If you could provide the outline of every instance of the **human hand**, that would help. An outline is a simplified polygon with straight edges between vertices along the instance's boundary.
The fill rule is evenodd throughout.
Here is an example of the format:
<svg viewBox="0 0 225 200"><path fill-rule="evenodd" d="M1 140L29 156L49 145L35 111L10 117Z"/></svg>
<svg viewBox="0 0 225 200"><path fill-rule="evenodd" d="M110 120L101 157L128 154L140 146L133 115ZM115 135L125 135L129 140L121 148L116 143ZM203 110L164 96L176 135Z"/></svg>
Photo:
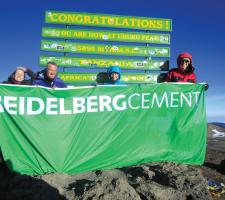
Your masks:
<svg viewBox="0 0 225 200"><path fill-rule="evenodd" d="M205 85L205 91L207 91L209 87L209 84L207 83L203 84Z"/></svg>

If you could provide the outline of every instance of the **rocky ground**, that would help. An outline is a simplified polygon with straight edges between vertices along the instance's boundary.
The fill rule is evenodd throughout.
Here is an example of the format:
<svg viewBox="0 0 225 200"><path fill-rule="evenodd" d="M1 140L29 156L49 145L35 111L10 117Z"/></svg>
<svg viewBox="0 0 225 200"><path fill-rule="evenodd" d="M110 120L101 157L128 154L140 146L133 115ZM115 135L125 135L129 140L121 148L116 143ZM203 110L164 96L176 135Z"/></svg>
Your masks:
<svg viewBox="0 0 225 200"><path fill-rule="evenodd" d="M207 148L206 157L205 162L203 166L199 167L204 177L208 179L213 180L219 183L224 183L225 185L225 138L219 138L213 139L212 137L213 133L212 130L215 129L222 132L225 132L225 124L218 123L214 123L212 124L208 124L208 129ZM225 200L225 194L224 194L219 197L214 196L213 198L216 199L221 200Z"/></svg>
<svg viewBox="0 0 225 200"><path fill-rule="evenodd" d="M219 197L211 196L207 189L207 179L225 183L225 172L224 168L225 150L225 140L219 140L219 142L212 138L212 129L216 128L219 131L225 131L225 127L217 124L210 124L208 127L208 140L206 160L204 166L190 166L171 163L149 163L141 165L110 170L98 171L75 175L57 174L51 174L39 176L29 176L10 173L5 166L1 164L0 175L0 199L8 200L14 199L45 200L54 200L63 199L61 200L84 199L88 200L95 199L118 199L129 200L127 199L144 200L150 199L159 200L185 200L200 199L204 200L213 199L225 199L225 194Z"/></svg>

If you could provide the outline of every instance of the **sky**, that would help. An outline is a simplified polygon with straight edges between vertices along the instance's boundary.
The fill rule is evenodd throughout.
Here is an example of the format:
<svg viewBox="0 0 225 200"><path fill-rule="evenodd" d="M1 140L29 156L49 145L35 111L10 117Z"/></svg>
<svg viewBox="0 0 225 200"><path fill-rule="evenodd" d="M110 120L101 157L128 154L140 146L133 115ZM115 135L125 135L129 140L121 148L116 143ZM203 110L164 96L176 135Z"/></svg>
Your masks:
<svg viewBox="0 0 225 200"><path fill-rule="evenodd" d="M187 1L173 0L168 1L164 0L137 0L64 0L44 0L28 1L22 0L18 1L7 0L9 1L1 1L0 8L0 15L1 33L0 42L1 46L0 61L0 82L7 79L17 66L24 66L29 67L36 71L41 69L38 65L39 54L41 55L40 47L41 35L41 29L44 25L44 14L46 10L99 13L121 15L172 19L171 46L170 68L176 67L176 59L178 54L182 52L188 52L192 54L193 58L193 64L196 68L195 72L199 83L206 82L209 84L209 90L205 92L206 100L207 118L209 122L217 121L218 122L225 122L225 35L225 0L197 0L191 0Z"/></svg>

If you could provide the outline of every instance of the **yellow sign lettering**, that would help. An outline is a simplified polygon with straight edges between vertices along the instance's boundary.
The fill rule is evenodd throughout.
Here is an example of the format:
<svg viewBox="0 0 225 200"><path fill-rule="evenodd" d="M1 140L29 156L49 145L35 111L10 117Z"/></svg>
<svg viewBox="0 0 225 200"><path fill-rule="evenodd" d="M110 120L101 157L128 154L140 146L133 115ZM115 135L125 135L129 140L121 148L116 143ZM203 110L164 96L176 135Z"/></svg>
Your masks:
<svg viewBox="0 0 225 200"><path fill-rule="evenodd" d="M77 15L75 16L75 20L78 24L82 24L83 22L83 17L81 15Z"/></svg>
<svg viewBox="0 0 225 200"><path fill-rule="evenodd" d="M94 16L91 23L94 24L100 24L99 21L99 20L97 16Z"/></svg>
<svg viewBox="0 0 225 200"><path fill-rule="evenodd" d="M71 14L69 14L67 18L67 22L74 22L75 20L75 16Z"/></svg>
<svg viewBox="0 0 225 200"><path fill-rule="evenodd" d="M150 20L149 27L152 28L156 29L157 27L157 22L154 20Z"/></svg>
<svg viewBox="0 0 225 200"><path fill-rule="evenodd" d="M57 22L57 15L58 14L54 13L50 15L50 18L52 22Z"/></svg>
<svg viewBox="0 0 225 200"><path fill-rule="evenodd" d="M149 21L147 20L142 20L141 22L141 26L145 28L147 28L149 23Z"/></svg>
<svg viewBox="0 0 225 200"><path fill-rule="evenodd" d="M66 22L67 20L67 16L64 14L60 14L58 17L59 21L62 22Z"/></svg>
<svg viewBox="0 0 225 200"><path fill-rule="evenodd" d="M90 19L91 20L90 16L84 16L83 19L84 19L84 23L91 24L91 23Z"/></svg>

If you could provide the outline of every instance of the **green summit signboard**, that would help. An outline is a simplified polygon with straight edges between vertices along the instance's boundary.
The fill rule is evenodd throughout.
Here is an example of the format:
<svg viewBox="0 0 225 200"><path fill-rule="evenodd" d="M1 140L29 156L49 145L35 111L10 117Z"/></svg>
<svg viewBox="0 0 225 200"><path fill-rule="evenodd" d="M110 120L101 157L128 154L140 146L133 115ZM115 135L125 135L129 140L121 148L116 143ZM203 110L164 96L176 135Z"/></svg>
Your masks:
<svg viewBox="0 0 225 200"><path fill-rule="evenodd" d="M73 73L65 72L61 72L57 74L63 81L70 84L85 83L96 83L97 75L97 73ZM128 83L157 83L157 79L159 75L158 73L150 73L146 74L140 73L123 73L122 76L122 80L125 84Z"/></svg>
<svg viewBox="0 0 225 200"><path fill-rule="evenodd" d="M168 34L146 33L142 32L142 33L138 32L118 31L96 30L78 29L67 29L59 28L43 27L42 30L42 37L51 38L61 38L72 39L93 40L111 41L130 42L146 43L165 44L170 44L170 35Z"/></svg>
<svg viewBox="0 0 225 200"><path fill-rule="evenodd" d="M69 42L46 40L42 40L41 43L41 50L45 51L64 52L74 53L91 54L112 55L116 55L135 56L156 57L169 57L170 55L170 48L168 47L162 47L140 46L119 45L103 44L97 44L79 43Z"/></svg>
<svg viewBox="0 0 225 200"><path fill-rule="evenodd" d="M92 58L88 57L84 58L85 57L65 57L45 56L40 56L39 60L39 64L42 66L47 66L45 65L49 62L54 62L60 67L77 67L98 68L107 68L111 66L118 66L123 69L129 69L148 70L160 70L167 71L169 68L169 61L163 60L144 60L124 59L116 59L96 58Z"/></svg>
<svg viewBox="0 0 225 200"><path fill-rule="evenodd" d="M117 28L138 29L147 30L168 31L172 31L172 21L171 19L149 18L144 17L124 16L114 15L98 14L88 13L70 12L48 11L46 11L45 16L45 22L48 23L57 24L74 25L95 26L108 27Z"/></svg>

